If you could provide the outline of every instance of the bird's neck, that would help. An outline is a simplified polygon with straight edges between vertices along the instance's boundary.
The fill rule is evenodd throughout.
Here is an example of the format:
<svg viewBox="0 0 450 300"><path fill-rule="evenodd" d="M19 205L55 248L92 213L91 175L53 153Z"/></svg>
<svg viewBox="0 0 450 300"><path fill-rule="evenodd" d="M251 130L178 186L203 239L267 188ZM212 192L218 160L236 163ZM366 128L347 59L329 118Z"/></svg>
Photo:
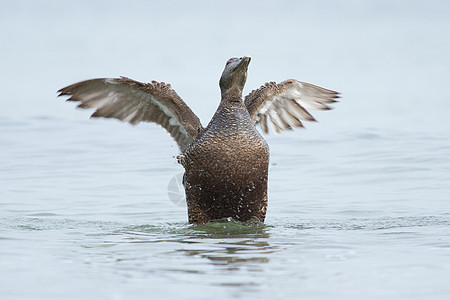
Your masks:
<svg viewBox="0 0 450 300"><path fill-rule="evenodd" d="M222 103L235 102L242 102L242 90L238 88L230 88L232 89L222 90L221 93L221 101Z"/></svg>

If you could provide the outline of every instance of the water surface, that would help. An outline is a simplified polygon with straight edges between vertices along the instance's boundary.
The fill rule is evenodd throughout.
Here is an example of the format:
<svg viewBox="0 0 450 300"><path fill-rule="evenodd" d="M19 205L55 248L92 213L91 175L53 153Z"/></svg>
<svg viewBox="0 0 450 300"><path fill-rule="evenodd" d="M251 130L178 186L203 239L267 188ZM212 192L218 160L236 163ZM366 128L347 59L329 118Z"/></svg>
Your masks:
<svg viewBox="0 0 450 300"><path fill-rule="evenodd" d="M438 134L428 137L415 133L386 132L366 129L340 133L339 138L323 133L310 138L291 135L271 137L270 198L266 224L243 225L229 222L199 226L187 225L186 207L178 207L169 201L166 188L170 179L181 171L170 153L177 154L172 141L156 126L127 126L114 121L71 121L38 118L19 121L5 120L0 125L3 142L1 179L3 183L0 226L2 293L8 297L23 297L111 299L158 297L178 298L182 289L185 299L214 297L263 298L306 297L325 298L366 297L445 298L449 291L446 284L449 272L449 226L448 193L450 148L445 137Z"/></svg>

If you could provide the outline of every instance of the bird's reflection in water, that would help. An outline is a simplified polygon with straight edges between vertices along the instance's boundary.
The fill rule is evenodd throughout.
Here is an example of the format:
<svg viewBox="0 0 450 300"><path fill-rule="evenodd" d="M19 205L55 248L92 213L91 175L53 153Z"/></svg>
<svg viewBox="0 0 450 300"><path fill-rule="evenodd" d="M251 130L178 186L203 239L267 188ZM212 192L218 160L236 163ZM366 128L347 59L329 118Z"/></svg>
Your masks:
<svg viewBox="0 0 450 300"><path fill-rule="evenodd" d="M180 244L184 247L174 250L178 253L182 253L189 257L198 257L207 259L210 265L219 266L225 266L224 270L231 271L237 271L244 267L249 271L262 271L259 264L269 262L269 254L276 251L276 247L271 246L267 241L270 234L267 226L258 222L242 223L230 221L225 221L221 222L212 222L205 225L194 225L189 227L190 232L186 234L186 239L180 240Z"/></svg>
<svg viewBox="0 0 450 300"><path fill-rule="evenodd" d="M125 245L131 252L120 259L120 265L128 269L139 270L146 272L157 273L166 278L191 284L233 286L252 288L260 285L260 277L254 274L264 272L272 254L282 250L277 246L273 246L269 242L271 227L258 222L251 222L243 223L230 220L225 220L218 222L211 222L204 225L189 225L185 223L172 223L161 226L145 225L129 227L119 233ZM134 257L134 248L150 247L153 252L158 255ZM132 245L137 243L142 246L137 247Z"/></svg>

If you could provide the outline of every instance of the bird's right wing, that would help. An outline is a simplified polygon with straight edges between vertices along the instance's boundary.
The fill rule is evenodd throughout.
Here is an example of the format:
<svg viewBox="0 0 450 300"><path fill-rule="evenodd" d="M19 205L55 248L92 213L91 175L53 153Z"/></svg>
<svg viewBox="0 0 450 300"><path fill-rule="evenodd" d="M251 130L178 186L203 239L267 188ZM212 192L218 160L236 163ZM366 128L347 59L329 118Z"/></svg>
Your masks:
<svg viewBox="0 0 450 300"><path fill-rule="evenodd" d="M66 101L80 101L78 107L85 108L95 108L96 110L91 117L96 117L115 118L134 125L140 122L152 122L160 125L167 130L177 143L182 153L189 146L203 128L199 119L171 87L170 85L163 82L142 83L125 77L119 78L106 78L87 80L66 87L59 90L59 96L70 96Z"/></svg>

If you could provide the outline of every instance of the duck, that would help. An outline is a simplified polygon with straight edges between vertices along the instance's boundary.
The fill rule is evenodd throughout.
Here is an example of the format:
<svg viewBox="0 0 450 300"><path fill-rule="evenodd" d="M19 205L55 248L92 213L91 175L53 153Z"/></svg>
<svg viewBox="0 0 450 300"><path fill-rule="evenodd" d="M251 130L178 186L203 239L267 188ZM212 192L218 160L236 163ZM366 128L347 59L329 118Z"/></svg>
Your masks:
<svg viewBox="0 0 450 300"><path fill-rule="evenodd" d="M176 142L180 151L177 161L184 167L183 184L186 196L188 220L189 224L203 224L213 221L228 219L243 222L254 220L264 223L268 204L269 147L262 135L271 131L278 133L304 126L304 121L317 121L307 109L322 110L330 110L340 96L338 92L293 79L286 80L279 83L267 82L244 97L242 96L251 56L231 57L227 62L219 81L221 100L215 113L207 126L203 127L201 121L168 83L155 81L144 83L125 77L113 78L100 78L81 81L58 90L59 96L68 96L67 101L78 102L78 108L95 109L91 117L114 118L134 125L144 122L156 123L164 128Z"/></svg>

